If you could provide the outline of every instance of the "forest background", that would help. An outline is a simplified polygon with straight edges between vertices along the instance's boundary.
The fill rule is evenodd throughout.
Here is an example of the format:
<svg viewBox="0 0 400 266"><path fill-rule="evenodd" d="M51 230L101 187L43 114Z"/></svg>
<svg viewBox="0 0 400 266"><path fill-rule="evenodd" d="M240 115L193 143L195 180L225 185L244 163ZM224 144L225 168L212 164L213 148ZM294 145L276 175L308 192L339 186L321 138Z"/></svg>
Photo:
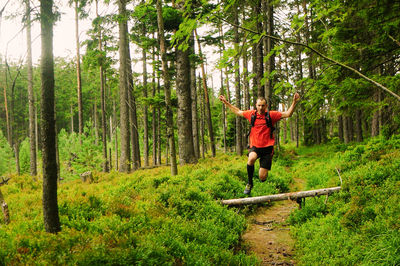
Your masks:
<svg viewBox="0 0 400 266"><path fill-rule="evenodd" d="M285 143L294 142L296 146L317 144L362 142L371 137L379 136L387 140L398 133L400 125L399 106L400 3L396 1L250 1L246 3L235 1L137 2L121 1L103 1L100 6L116 12L102 16L97 8L98 1L70 1L70 6L76 13L76 23L95 9L96 15L86 41L80 42L78 33L75 39L77 49L75 58L59 57L49 60L54 67L54 106L43 98L43 73L46 69L42 54L41 65L32 65L29 49L30 23L46 23L39 1L20 1L20 13L12 14L26 24L27 42L27 58L21 61L10 60L2 53L0 68L0 81L3 91L0 97L1 140L0 173L6 177L27 173L39 177L47 162L36 159L43 157L44 140L48 140L44 107L54 112L56 122L51 132L58 136L55 143L56 176L48 176L52 180L72 181L87 171L107 172L112 171L128 172L153 165L169 164L172 176L178 174L177 164L194 164L201 158L216 156L217 151L232 152L242 155L246 151L248 123L228 113L215 97L222 93L240 109L250 109L259 95L265 97L271 109L285 110L297 90L303 98L292 118L279 123L276 134L278 148ZM50 13L49 27L62 13L55 3ZM218 58L216 66L210 66L204 50L214 51L213 57ZM132 54L141 54L141 72L133 67L136 63ZM218 69L218 84L210 81L210 69Z"/></svg>

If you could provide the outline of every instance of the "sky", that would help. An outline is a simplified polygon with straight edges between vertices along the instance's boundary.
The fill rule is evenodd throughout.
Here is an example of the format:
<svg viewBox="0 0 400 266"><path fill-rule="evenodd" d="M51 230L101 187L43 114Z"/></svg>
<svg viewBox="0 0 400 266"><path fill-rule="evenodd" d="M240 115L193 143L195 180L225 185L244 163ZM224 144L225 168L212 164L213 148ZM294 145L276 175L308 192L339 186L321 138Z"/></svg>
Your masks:
<svg viewBox="0 0 400 266"><path fill-rule="evenodd" d="M26 62L26 31L23 27L22 20L22 15L24 8L21 4L22 0L11 0L4 11L1 18L0 25L0 52L1 62L6 56L8 62L13 62L20 63L21 61ZM54 57L60 57L73 59L76 55L75 26L75 16L74 9L67 5L68 0L55 0L58 10L62 12L60 21L57 21L53 28L53 51ZM203 52L207 53L208 66L206 71L209 77L207 82L208 86L220 88L220 76L219 72L214 66L217 60L217 55L211 51L216 49L203 48ZM39 64L41 54L40 21L35 21L32 26L32 49L33 65ZM91 20L95 15L95 8L94 4L89 11L90 16L88 19L79 21L80 42L82 43L86 38L86 32L91 26ZM133 71L141 73L142 69L141 62L141 53L135 53L135 47L131 46L131 56L133 60L137 59L137 63L133 64ZM99 7L99 14L114 12L115 14L117 7L113 6L106 7ZM0 0L0 10L1 10L8 0ZM10 14L14 14L19 12L19 15L14 19L9 18ZM30 0L33 2L37 2L37 6L30 7L39 10L38 0ZM81 47L81 56L84 52L84 47Z"/></svg>
<svg viewBox="0 0 400 266"><path fill-rule="evenodd" d="M19 11L24 10L19 1L11 0L4 11L1 19L0 32L0 53L2 57L6 56L9 61L18 61L22 58L26 58L26 32L23 28L21 16L11 19L7 17L19 10ZM75 55L76 44L75 43L75 28L74 13L73 9L69 7L65 4L66 0L63 0L64 4L58 6L62 13L61 20L56 23L53 29L54 38L53 39L53 52L54 56L73 58ZM40 58L41 51L40 30L40 23L36 20L32 26L32 53L34 65L36 64ZM84 21L80 21L79 29L82 42L85 38L85 33L90 27L89 19ZM0 0L0 8L2 8L7 1L5 0Z"/></svg>

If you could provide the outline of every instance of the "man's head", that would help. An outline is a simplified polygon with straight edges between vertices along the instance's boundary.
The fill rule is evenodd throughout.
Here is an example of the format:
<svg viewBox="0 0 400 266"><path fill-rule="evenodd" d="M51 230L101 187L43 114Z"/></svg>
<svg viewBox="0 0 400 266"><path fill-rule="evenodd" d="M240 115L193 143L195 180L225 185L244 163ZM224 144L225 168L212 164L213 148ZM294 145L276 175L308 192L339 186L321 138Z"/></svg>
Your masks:
<svg viewBox="0 0 400 266"><path fill-rule="evenodd" d="M266 99L262 97L261 97L257 99L256 103L256 107L257 113L262 114L264 114L265 113L267 108Z"/></svg>

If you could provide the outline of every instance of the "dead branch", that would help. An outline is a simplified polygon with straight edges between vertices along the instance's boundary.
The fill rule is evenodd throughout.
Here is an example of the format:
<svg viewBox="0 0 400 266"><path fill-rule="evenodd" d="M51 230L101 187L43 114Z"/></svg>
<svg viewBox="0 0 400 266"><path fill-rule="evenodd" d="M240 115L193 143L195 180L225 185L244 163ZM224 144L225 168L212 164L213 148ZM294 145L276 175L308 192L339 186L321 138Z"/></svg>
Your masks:
<svg viewBox="0 0 400 266"><path fill-rule="evenodd" d="M285 39L278 38L278 37L262 33L262 39L263 38L269 38L277 41L294 45L301 46L308 49L326 60L338 65L351 71L359 76L364 79L373 84L394 97L399 101L400 101L400 96L390 90L381 84L374 80L366 76L357 70L340 62L333 59L323 54L322 53L306 44ZM233 23L221 17L219 17L221 20L233 26L236 26L246 31L251 32L255 34L259 34L260 35L261 33L258 32Z"/></svg>
<svg viewBox="0 0 400 266"><path fill-rule="evenodd" d="M326 188L314 190L294 192L262 196L234 199L225 200L221 200L221 204L225 205L234 206L253 204L255 204L274 201L291 200L301 199L307 197L312 197L324 195L329 195L335 192L338 192L342 187L333 187L331 188Z"/></svg>

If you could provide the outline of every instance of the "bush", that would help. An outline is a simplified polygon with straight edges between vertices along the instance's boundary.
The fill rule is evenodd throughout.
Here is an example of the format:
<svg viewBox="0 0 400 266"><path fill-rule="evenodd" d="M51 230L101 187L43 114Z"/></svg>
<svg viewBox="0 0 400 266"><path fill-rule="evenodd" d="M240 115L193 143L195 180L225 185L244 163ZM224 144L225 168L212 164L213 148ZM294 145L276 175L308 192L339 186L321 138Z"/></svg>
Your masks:
<svg viewBox="0 0 400 266"><path fill-rule="evenodd" d="M331 154L330 157L340 159L337 163L342 170L341 174L344 182L341 192L329 197L329 204L325 205L320 201L308 201L305 207L301 210L295 211L289 219L294 226L294 235L296 239L299 259L301 264L318 264L322 261L327 264L340 265L398 265L400 261L400 250L398 249L400 238L399 230L400 226L400 176L400 167L399 136L394 136L390 139L374 138L369 140L365 143L352 146L347 146L344 153L339 152L335 155ZM309 180L313 182L313 177L317 174L312 174ZM328 160L325 164L326 169L330 163Z"/></svg>

